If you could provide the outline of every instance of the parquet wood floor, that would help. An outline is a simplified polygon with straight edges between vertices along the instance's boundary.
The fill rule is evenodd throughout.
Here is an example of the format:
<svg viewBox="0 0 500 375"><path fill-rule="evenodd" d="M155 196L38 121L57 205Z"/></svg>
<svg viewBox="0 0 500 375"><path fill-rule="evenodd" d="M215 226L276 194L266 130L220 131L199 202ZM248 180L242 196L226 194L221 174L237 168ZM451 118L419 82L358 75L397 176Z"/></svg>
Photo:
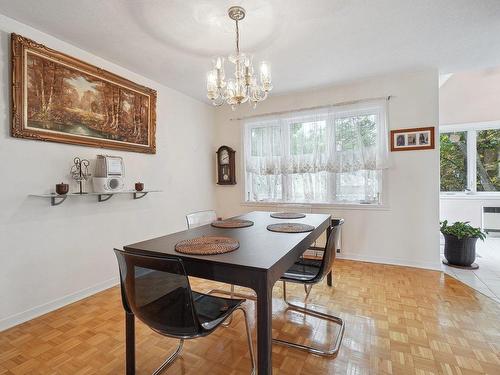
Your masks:
<svg viewBox="0 0 500 375"><path fill-rule="evenodd" d="M500 305L443 273L410 268L338 260L335 265L334 288L318 285L314 287L310 297L311 302L325 307L346 321L346 330L339 356L334 360L316 356L277 345L273 347L273 373L282 375L301 374L348 374L352 375L373 374L443 374L447 375L500 374ZM0 374L50 374L75 375L124 373L124 317L121 304L119 289L115 287L36 319L0 333ZM221 328L209 337L186 341L182 356L164 373L193 375L208 374L248 374L250 369L242 317L237 315L230 328ZM274 334L284 338L320 344L337 328L311 318L305 318L299 313L285 312L280 299L281 289L279 284L275 287L274 314ZM177 341L157 335L141 323L137 323L137 374L150 374L175 347ZM193 289L205 291L219 284L193 278ZM292 285L290 295L303 297L303 288ZM255 326L253 304L247 302L251 324Z"/></svg>

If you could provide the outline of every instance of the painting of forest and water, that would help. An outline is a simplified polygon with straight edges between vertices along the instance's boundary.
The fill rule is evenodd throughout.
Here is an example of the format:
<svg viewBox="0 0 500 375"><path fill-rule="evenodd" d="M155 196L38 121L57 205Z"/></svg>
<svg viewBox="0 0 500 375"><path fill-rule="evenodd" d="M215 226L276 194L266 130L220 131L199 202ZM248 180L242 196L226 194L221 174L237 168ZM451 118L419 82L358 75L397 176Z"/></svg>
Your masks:
<svg viewBox="0 0 500 375"><path fill-rule="evenodd" d="M22 124L13 123L13 135L22 137L142 152L154 152L154 139L156 91L140 86L106 71L46 48L33 42L23 44L20 49L21 55L13 54L13 69L22 68L22 115L23 119ZM13 92L15 101L18 92ZM25 38L21 38L21 42L26 42ZM13 52L15 47L13 39Z"/></svg>

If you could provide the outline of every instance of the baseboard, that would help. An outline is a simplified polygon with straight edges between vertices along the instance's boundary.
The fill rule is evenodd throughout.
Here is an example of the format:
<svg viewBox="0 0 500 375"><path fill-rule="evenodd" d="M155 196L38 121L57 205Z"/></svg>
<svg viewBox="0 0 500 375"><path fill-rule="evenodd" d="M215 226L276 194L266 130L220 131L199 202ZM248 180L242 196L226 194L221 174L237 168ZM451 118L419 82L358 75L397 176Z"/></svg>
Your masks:
<svg viewBox="0 0 500 375"><path fill-rule="evenodd" d="M411 260L388 258L371 256L367 256L364 254L348 253L342 252L337 254L337 258L342 259L360 261L383 264L403 266L419 268L432 270L436 270L441 271L441 265L438 258L437 263L425 262L416 262Z"/></svg>
<svg viewBox="0 0 500 375"><path fill-rule="evenodd" d="M0 332L17 325L58 309L72 303L112 287L119 283L119 279L116 277L105 281L93 286L52 301L0 320Z"/></svg>

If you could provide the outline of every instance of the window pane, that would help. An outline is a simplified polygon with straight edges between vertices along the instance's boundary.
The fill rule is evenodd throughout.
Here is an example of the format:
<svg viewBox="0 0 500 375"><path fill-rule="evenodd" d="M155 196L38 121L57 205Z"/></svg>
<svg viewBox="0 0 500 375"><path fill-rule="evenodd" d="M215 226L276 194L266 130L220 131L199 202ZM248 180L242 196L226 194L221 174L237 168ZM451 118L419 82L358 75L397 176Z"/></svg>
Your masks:
<svg viewBox="0 0 500 375"><path fill-rule="evenodd" d="M252 185L252 197L250 197L250 201L278 201L283 199L282 188L282 175L261 175L251 174L250 178Z"/></svg>
<svg viewBox="0 0 500 375"><path fill-rule="evenodd" d="M290 133L290 151L292 155L296 155L311 154L317 152L326 152L326 121L318 121L314 122L295 123L291 124Z"/></svg>
<svg viewBox="0 0 500 375"><path fill-rule="evenodd" d="M335 119L335 126L336 146L338 151L351 150L360 147L353 141L358 139L357 133L359 132L365 147L375 146L377 137L376 115L372 114L370 115L363 115L342 117Z"/></svg>
<svg viewBox="0 0 500 375"><path fill-rule="evenodd" d="M279 126L274 126L272 127L260 127L251 129L251 156L279 156L281 153L281 130Z"/></svg>
<svg viewBox="0 0 500 375"><path fill-rule="evenodd" d="M316 173L312 173L294 174L290 175L290 194L289 201L294 202L308 202L325 203L331 201L328 196L327 179L328 172L318 172Z"/></svg>
<svg viewBox="0 0 500 375"><path fill-rule="evenodd" d="M467 187L467 135L465 131L461 132L440 133L440 165L441 191L445 192L450 191L464 191Z"/></svg>
<svg viewBox="0 0 500 375"><path fill-rule="evenodd" d="M500 191L500 129L495 129L491 130L483 130L477 132L477 170L476 181L477 191Z"/></svg>
<svg viewBox="0 0 500 375"><path fill-rule="evenodd" d="M381 173L378 171L355 171L357 172L339 173L337 176L337 200L353 202L379 202L379 181Z"/></svg>

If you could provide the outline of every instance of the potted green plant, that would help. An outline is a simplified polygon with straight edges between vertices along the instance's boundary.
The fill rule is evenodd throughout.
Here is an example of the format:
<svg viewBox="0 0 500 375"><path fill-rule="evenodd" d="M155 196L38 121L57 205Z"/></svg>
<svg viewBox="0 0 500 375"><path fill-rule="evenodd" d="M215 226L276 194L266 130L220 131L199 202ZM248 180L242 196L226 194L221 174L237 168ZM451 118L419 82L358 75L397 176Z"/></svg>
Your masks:
<svg viewBox="0 0 500 375"><path fill-rule="evenodd" d="M481 230L480 228L475 228L469 225L469 222L456 222L449 226L447 220L441 222L440 230L445 239L444 255L447 261L447 264L462 267L468 267L477 268L477 265L473 265L476 257L476 243L478 238L484 240L486 236Z"/></svg>

